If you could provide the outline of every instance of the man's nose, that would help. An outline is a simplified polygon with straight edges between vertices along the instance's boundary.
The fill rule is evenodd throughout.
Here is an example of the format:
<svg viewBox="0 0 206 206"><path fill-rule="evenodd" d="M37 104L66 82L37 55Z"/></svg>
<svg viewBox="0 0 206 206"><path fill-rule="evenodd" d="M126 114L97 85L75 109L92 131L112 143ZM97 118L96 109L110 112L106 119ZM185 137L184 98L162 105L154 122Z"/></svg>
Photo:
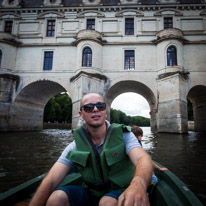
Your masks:
<svg viewBox="0 0 206 206"><path fill-rule="evenodd" d="M98 111L100 110L96 107L98 106L94 106L93 112L94 111Z"/></svg>

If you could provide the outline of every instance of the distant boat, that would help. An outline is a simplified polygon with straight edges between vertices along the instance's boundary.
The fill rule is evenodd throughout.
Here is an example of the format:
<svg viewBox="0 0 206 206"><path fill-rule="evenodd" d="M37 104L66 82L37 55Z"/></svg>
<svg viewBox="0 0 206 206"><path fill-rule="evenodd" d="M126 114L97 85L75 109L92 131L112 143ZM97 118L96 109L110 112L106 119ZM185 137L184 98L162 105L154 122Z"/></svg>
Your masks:
<svg viewBox="0 0 206 206"><path fill-rule="evenodd" d="M203 205L190 189L176 176L172 172L168 170L163 172L155 169L155 174L159 180L158 184L152 188L150 196L150 202L151 206L203 206ZM44 174L26 182L5 192L0 194L0 206L12 206L19 202L22 203L18 205L27 205L27 204L36 190L38 186L46 174ZM65 178L63 182L59 185L61 186L70 184L77 185L82 185L82 179L80 173L70 172ZM157 163L158 165L163 166Z"/></svg>

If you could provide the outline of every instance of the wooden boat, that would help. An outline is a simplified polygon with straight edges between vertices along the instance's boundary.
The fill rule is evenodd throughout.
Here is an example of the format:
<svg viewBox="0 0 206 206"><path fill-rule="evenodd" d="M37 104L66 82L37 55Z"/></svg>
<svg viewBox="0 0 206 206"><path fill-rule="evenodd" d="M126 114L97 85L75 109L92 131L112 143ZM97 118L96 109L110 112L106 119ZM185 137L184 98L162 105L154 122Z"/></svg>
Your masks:
<svg viewBox="0 0 206 206"><path fill-rule="evenodd" d="M151 189L150 194L150 202L151 206L201 206L203 205L189 188L178 178L172 172L168 170L163 172L156 170L155 169L155 173L159 180L158 184ZM27 205L27 204L40 183L45 176L45 174L40 176L26 182L20 185L5 192L0 194L0 205L3 206L23 205ZM82 181L80 173L72 172L67 175L61 185L69 185L67 184L81 185ZM20 204L17 202L21 202Z"/></svg>

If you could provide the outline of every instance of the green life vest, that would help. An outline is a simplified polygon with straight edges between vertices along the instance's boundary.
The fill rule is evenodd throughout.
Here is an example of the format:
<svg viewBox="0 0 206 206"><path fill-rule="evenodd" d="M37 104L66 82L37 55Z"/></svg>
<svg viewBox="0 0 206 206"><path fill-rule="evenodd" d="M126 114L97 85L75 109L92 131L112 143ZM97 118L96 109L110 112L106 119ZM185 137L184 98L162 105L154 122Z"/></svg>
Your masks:
<svg viewBox="0 0 206 206"><path fill-rule="evenodd" d="M74 163L81 174L84 182L83 186L87 187L94 196L100 197L106 193L116 190L123 189L127 188L130 183L132 179L134 174L135 168L133 164L126 153L123 138L123 131L128 132L132 129L124 125L116 124L111 124L108 130L102 150L98 158L87 138L82 128L74 130L74 137L76 144L77 150L71 150L66 157Z"/></svg>

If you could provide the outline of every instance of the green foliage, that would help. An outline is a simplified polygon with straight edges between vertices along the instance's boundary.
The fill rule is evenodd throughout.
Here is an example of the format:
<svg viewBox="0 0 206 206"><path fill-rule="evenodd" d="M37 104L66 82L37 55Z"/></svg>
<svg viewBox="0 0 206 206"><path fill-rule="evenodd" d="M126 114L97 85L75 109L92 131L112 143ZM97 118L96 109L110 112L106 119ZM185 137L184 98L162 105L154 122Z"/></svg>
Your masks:
<svg viewBox="0 0 206 206"><path fill-rule="evenodd" d="M193 121L194 121L193 111L193 107L192 102L188 99L187 98L187 102L188 114L188 120Z"/></svg>
<svg viewBox="0 0 206 206"><path fill-rule="evenodd" d="M140 126L150 126L150 120L151 119L147 118L140 116L133 116L135 117L128 116L123 112L119 110L116 110L111 108L110 115L110 122L113 123L117 123L129 125L130 124L134 124Z"/></svg>
<svg viewBox="0 0 206 206"><path fill-rule="evenodd" d="M58 121L59 123L64 122L71 123L72 121L72 102L70 97L65 93L61 94L59 94L51 98L47 104L46 105L44 111L44 122L49 122L47 121L53 122Z"/></svg>

